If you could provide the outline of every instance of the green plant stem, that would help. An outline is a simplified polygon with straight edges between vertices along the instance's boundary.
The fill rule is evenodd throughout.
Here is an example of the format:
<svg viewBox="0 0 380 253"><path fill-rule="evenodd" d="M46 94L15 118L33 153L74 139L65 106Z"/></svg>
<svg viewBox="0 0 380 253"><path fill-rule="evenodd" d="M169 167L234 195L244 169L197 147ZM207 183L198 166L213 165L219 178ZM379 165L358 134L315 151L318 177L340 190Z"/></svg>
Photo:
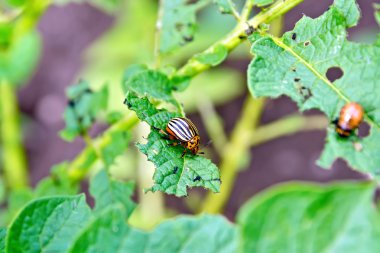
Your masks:
<svg viewBox="0 0 380 253"><path fill-rule="evenodd" d="M297 115L292 115L267 124L257 128L251 135L250 139L251 141L251 146L256 146L269 141L285 136L301 132L307 131L320 130L325 129L328 125L328 121L325 116L307 116L307 117L296 114Z"/></svg>
<svg viewBox="0 0 380 253"><path fill-rule="evenodd" d="M220 168L222 184L221 185L221 189L219 194L208 193L206 198L202 207L202 212L214 213L218 213L222 210L230 195L238 172L240 161L249 149L251 144L250 137L252 133L259 121L264 103L264 99L253 99L249 94L244 105L242 113L239 118L238 122L231 135L230 142L226 145L221 163L219 167Z"/></svg>
<svg viewBox="0 0 380 253"><path fill-rule="evenodd" d="M218 47L222 46L226 48L229 53L231 51L244 41L246 40L246 36L244 31L246 30L247 26L246 22L240 22L239 22L235 28L228 34L223 38L217 42L212 45L203 52L189 59L187 63L181 68L176 72L175 77L180 79L183 78L190 78L212 67L210 64L205 64L198 61L199 55L213 53ZM250 26L257 28L260 24L264 23L268 23L273 20L282 15L304 0L279 0L265 10L262 11L252 18L247 21Z"/></svg>
<svg viewBox="0 0 380 253"><path fill-rule="evenodd" d="M6 180L8 187L12 190L27 187L28 183L28 179L26 166L26 162L21 135L21 130L19 120L19 113L17 105L17 101L14 87L9 83L3 80L0 84L0 108L1 130L1 139L3 147L3 167Z"/></svg>
<svg viewBox="0 0 380 253"><path fill-rule="evenodd" d="M198 104L197 102L198 112L199 112L207 132L213 143L212 144L215 149L221 157L223 154L224 147L227 142L226 132L224 131L223 122L221 118L217 113L212 103L209 98L200 94L198 98Z"/></svg>
<svg viewBox="0 0 380 253"><path fill-rule="evenodd" d="M239 21L243 23L247 21L249 17L253 7L254 3L254 1L252 0L246 0L244 7L242 9L240 17L242 19Z"/></svg>
<svg viewBox="0 0 380 253"><path fill-rule="evenodd" d="M89 145L69 164L68 171L68 175L71 181L77 182L83 179L96 161L98 157L93 147L95 145L98 149L98 152L101 153L104 148L111 142L113 133L121 131L127 131L133 128L139 121L135 114L130 114L125 118L113 125L108 129L99 137L92 141L93 145Z"/></svg>

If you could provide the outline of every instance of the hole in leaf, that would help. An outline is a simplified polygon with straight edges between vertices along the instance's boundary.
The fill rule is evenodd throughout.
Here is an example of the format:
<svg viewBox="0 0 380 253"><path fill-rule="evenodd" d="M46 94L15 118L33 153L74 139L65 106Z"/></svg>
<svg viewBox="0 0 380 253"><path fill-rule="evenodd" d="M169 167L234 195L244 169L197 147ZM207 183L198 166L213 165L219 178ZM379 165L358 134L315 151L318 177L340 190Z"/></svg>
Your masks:
<svg viewBox="0 0 380 253"><path fill-rule="evenodd" d="M189 42L193 41L193 37L191 36L183 36L184 41Z"/></svg>
<svg viewBox="0 0 380 253"><path fill-rule="evenodd" d="M310 41L305 41L304 44L304 46L309 46L310 45Z"/></svg>
<svg viewBox="0 0 380 253"><path fill-rule="evenodd" d="M300 78L294 78L295 83L296 82L299 82L300 80Z"/></svg>
<svg viewBox="0 0 380 253"><path fill-rule="evenodd" d="M339 79L343 76L343 72L341 68L339 67L331 67L327 70L326 75L327 79L331 82L333 82Z"/></svg>
<svg viewBox="0 0 380 253"><path fill-rule="evenodd" d="M201 177L200 176L196 176L193 180L193 182L200 181L201 179Z"/></svg>
<svg viewBox="0 0 380 253"><path fill-rule="evenodd" d="M296 40L297 36L296 32L295 34L294 32L292 35L292 40Z"/></svg>
<svg viewBox="0 0 380 253"><path fill-rule="evenodd" d="M291 69L293 72L296 72L296 67L293 66Z"/></svg>
<svg viewBox="0 0 380 253"><path fill-rule="evenodd" d="M369 135L370 129L370 127L368 123L363 121L360 125L358 131L358 136L362 138L363 138Z"/></svg>

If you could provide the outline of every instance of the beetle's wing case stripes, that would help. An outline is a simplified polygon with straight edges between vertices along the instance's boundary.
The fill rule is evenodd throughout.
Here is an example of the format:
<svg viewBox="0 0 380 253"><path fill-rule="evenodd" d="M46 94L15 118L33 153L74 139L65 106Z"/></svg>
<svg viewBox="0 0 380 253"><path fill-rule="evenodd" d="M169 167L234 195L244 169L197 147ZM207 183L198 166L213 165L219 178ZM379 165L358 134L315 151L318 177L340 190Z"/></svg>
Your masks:
<svg viewBox="0 0 380 253"><path fill-rule="evenodd" d="M181 118L183 119L187 122L194 135L195 137L195 135L199 136L199 133L197 129L193 123L188 119L186 118Z"/></svg>
<svg viewBox="0 0 380 253"><path fill-rule="evenodd" d="M169 122L167 126L171 132L173 132L176 138L182 141L186 142L191 140L197 133L197 131L194 125L188 119L184 118L174 118L169 121Z"/></svg>

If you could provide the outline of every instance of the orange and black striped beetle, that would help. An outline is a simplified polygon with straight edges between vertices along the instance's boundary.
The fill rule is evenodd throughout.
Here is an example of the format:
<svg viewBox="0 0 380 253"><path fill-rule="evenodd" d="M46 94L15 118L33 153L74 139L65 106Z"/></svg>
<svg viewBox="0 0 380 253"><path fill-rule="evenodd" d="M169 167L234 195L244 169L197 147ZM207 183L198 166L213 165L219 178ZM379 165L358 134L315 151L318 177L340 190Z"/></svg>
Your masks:
<svg viewBox="0 0 380 253"><path fill-rule="evenodd" d="M364 112L362 106L357 103L353 102L350 102L343 106L343 107L340 112L339 118L333 122L336 126L335 130L336 130L337 134L342 137L349 137L352 133L360 124L362 120Z"/></svg>
<svg viewBox="0 0 380 253"><path fill-rule="evenodd" d="M172 144L175 145L179 144L185 148L182 157L183 157L188 149L195 155L199 152L200 146L200 138L199 133L197 129L193 123L189 119L182 117L178 117L176 118L172 118L168 123L166 127L165 131L159 130L161 134L165 134L170 140L178 141Z"/></svg>

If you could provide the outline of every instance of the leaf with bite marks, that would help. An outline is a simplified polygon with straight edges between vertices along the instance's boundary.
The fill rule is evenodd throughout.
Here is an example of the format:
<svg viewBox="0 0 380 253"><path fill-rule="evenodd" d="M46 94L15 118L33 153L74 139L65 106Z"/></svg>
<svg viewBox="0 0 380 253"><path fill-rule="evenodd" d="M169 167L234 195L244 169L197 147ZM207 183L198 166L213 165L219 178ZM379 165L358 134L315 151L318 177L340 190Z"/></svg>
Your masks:
<svg viewBox="0 0 380 253"><path fill-rule="evenodd" d="M328 132L325 150L319 162L323 167L329 167L336 158L340 157L348 161L351 166L358 170L375 174L380 168L380 157L376 154L380 153L380 81L380 47L370 45L351 42L346 39L347 35L346 29L356 24L359 17L359 10L355 0L337 0L323 15L315 19L304 17L297 23L293 31L285 33L281 39L273 36L255 34L251 36L253 59L248 68L248 83L250 92L257 97L267 96L272 97L278 97L284 95L291 97L298 105L301 110L316 108L324 112L331 121L335 120L344 104L353 101L361 104L365 111L364 119L371 127L369 136L362 138L352 136L344 140L333 132L334 125ZM336 68L342 70L344 76L331 82L326 74L330 70Z"/></svg>
<svg viewBox="0 0 380 253"><path fill-rule="evenodd" d="M184 149L181 145L171 146L172 141L166 140L163 135L159 133L159 129L164 129L171 118L182 116L177 113L173 113L163 109L156 109L150 101L146 97L140 98L134 93L128 92L126 99L126 103L130 109L135 111L138 117L153 127L148 137L148 142L145 144L139 144L137 145L141 152L147 155L149 161L153 162L156 166L156 170L153 177L155 184L148 190L155 191L160 191L178 196L186 196L188 187L202 186L215 192L219 192L220 188L220 177L218 168L209 160L200 156L187 153L183 158L182 155Z"/></svg>

